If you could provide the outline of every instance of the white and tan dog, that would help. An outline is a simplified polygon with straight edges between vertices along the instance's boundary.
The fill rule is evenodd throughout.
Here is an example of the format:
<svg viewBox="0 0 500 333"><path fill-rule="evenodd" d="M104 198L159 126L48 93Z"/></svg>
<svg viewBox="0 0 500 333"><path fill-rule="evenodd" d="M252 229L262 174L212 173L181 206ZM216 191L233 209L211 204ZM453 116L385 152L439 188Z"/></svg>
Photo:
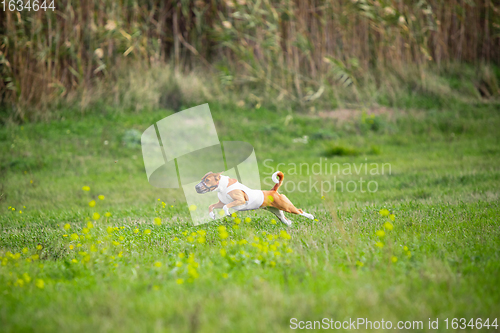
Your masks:
<svg viewBox="0 0 500 333"><path fill-rule="evenodd" d="M233 179L222 175L222 172L218 173L208 172L202 179L200 183L195 186L196 192L202 194L214 191L218 192L219 202L209 206L209 214L215 220L215 215L213 211L215 208L222 209L226 215L230 215L229 208L232 208L238 211L253 210L262 208L268 210L278 217L280 221L289 226L293 222L285 217L284 212L292 213L306 217L314 220L314 216L305 212L301 209L297 209L284 194L278 193L278 189L282 184L284 177L283 172L277 171L271 176L276 185L269 191L253 190Z"/></svg>

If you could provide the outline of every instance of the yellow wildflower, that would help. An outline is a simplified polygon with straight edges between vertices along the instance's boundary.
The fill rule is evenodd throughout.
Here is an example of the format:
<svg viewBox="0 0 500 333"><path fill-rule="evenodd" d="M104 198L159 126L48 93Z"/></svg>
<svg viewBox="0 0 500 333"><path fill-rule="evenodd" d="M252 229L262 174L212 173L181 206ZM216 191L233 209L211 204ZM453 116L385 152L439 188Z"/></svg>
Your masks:
<svg viewBox="0 0 500 333"><path fill-rule="evenodd" d="M146 229L144 232L144 234L148 235L152 232L151 231L150 229Z"/></svg>
<svg viewBox="0 0 500 333"><path fill-rule="evenodd" d="M179 284L183 284L184 282L185 281L181 278L180 278L176 280L176 283Z"/></svg>
<svg viewBox="0 0 500 333"><path fill-rule="evenodd" d="M189 208L190 211L195 211L197 208L197 206L193 204L194 205L190 205Z"/></svg>
<svg viewBox="0 0 500 333"><path fill-rule="evenodd" d="M105 196L104 195L100 195L99 194L98 199L103 200L105 199Z"/></svg>
<svg viewBox="0 0 500 333"><path fill-rule="evenodd" d="M98 220L100 218L100 214L96 212L95 212L92 217L94 221L95 220Z"/></svg>
<svg viewBox="0 0 500 333"><path fill-rule="evenodd" d="M66 223L64 226L65 231L66 230L69 230L71 228L70 224Z"/></svg>
<svg viewBox="0 0 500 333"><path fill-rule="evenodd" d="M91 207L94 207L96 204L95 200L91 200L89 203L90 208Z"/></svg>
<svg viewBox="0 0 500 333"><path fill-rule="evenodd" d="M383 216L387 216L389 215L389 211L388 210L384 208L385 209L381 209L379 212L380 215Z"/></svg>
<svg viewBox="0 0 500 333"><path fill-rule="evenodd" d="M156 261L154 265L156 266L154 267L158 267L158 268L162 266L162 263L157 261L157 263Z"/></svg>
<svg viewBox="0 0 500 333"><path fill-rule="evenodd" d="M291 239L291 236L286 232L288 231L282 230L280 232L280 237L284 239Z"/></svg>
<svg viewBox="0 0 500 333"><path fill-rule="evenodd" d="M110 212L106 212L105 215L105 217L110 217L111 215L111 213Z"/></svg>
<svg viewBox="0 0 500 333"><path fill-rule="evenodd" d="M39 289L44 289L45 284L43 280L41 279L37 279L35 283L36 287L41 288Z"/></svg>
<svg viewBox="0 0 500 333"><path fill-rule="evenodd" d="M25 283L29 283L31 282L31 278L28 273L23 273L23 279L27 282Z"/></svg>
<svg viewBox="0 0 500 333"><path fill-rule="evenodd" d="M376 230L376 235L379 237L383 237L385 236L385 232L382 230L378 230L377 232Z"/></svg>
<svg viewBox="0 0 500 333"><path fill-rule="evenodd" d="M383 226L384 226L384 228L390 231L391 230L393 230L393 224L389 222L385 222Z"/></svg>
<svg viewBox="0 0 500 333"><path fill-rule="evenodd" d="M43 248L42 245L38 244L36 247L37 250L41 250Z"/></svg>
<svg viewBox="0 0 500 333"><path fill-rule="evenodd" d="M396 256L392 256L391 260L392 260L393 263L396 263L398 259Z"/></svg>
<svg viewBox="0 0 500 333"><path fill-rule="evenodd" d="M158 225L159 226L160 226L162 222L160 218L156 217L155 219L154 217L154 224Z"/></svg>
<svg viewBox="0 0 500 333"><path fill-rule="evenodd" d="M82 190L86 191L90 191L90 187L88 186L84 186L83 185Z"/></svg>

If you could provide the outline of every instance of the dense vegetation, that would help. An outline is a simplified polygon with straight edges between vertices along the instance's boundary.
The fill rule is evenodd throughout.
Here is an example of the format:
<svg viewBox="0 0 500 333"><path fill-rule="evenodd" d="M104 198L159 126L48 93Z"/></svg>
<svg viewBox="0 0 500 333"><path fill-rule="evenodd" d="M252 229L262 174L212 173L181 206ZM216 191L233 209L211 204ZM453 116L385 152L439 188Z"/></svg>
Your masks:
<svg viewBox="0 0 500 333"><path fill-rule="evenodd" d="M0 12L0 95L4 120L25 121L32 119L51 119L57 106L75 106L80 113L100 108L99 103L137 109L148 107L168 107L174 109L201 101L229 100L252 106L259 105L288 107L298 110L338 107L344 105L395 105L401 96L411 93L468 99L491 98L499 95L497 64L500 54L500 7L492 0L412 1L408 0L390 1L381 0L235 1L135 1L75 1L61 0L56 3L56 11ZM469 64L470 69L462 71L463 63Z"/></svg>

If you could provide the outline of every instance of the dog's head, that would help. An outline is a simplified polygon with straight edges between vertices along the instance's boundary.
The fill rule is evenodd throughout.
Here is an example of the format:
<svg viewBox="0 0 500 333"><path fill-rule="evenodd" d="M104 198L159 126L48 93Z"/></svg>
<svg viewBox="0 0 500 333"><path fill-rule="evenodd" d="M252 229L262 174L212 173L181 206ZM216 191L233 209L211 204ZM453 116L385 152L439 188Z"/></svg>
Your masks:
<svg viewBox="0 0 500 333"><path fill-rule="evenodd" d="M202 194L210 192L214 190L218 187L222 172L218 173L208 172L202 179L195 187L196 192L200 194Z"/></svg>

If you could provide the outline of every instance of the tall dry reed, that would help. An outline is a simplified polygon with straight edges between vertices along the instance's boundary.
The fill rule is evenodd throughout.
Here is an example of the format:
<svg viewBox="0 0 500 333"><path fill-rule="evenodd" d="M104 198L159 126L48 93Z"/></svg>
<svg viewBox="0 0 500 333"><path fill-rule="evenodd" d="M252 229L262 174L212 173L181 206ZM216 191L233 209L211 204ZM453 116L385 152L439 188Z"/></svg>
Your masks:
<svg viewBox="0 0 500 333"><path fill-rule="evenodd" d="M271 92L276 94L278 100L286 98L300 103L321 97L325 82L348 86L359 83L366 71L382 71L411 65L421 68L430 62L438 66L458 61L477 64L493 62L498 64L500 53L500 4L491 0L294 0L225 0L190 1L130 0L57 0L56 11L0 12L0 100L22 118L24 109L30 106L44 110L53 102L77 93L82 104L101 81L113 82L118 76L117 69L136 63L152 67L171 62L177 71L189 71L195 67L203 67L217 74L222 85L229 87L243 87L261 92L262 98Z"/></svg>

